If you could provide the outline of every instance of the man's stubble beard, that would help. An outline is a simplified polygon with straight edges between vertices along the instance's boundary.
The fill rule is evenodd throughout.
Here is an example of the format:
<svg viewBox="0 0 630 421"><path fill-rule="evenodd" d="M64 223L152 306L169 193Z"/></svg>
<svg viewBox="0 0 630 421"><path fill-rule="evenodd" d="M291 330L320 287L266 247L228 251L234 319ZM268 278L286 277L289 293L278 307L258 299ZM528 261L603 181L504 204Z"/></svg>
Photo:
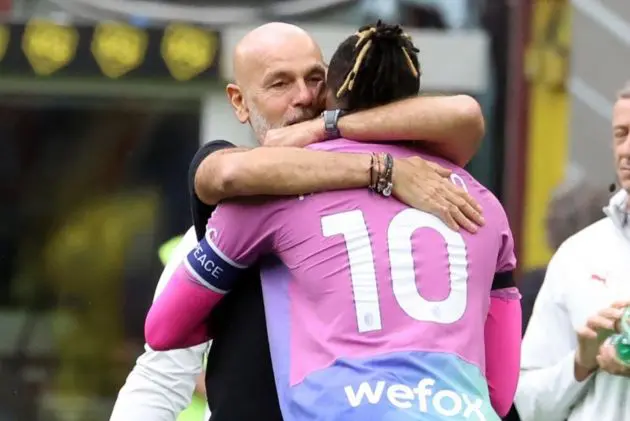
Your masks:
<svg viewBox="0 0 630 421"><path fill-rule="evenodd" d="M267 119L265 119L255 106L252 103L249 107L249 122L251 127L254 132L259 143L262 144L267 132L271 129L277 127L273 127Z"/></svg>
<svg viewBox="0 0 630 421"><path fill-rule="evenodd" d="M252 101L249 101L248 107L249 109L249 122L254 132L259 143L262 144L266 135L269 130L284 127L291 124L295 124L315 118L318 113L316 109L304 109L295 116L286 117L281 121L275 124L270 123L259 111Z"/></svg>

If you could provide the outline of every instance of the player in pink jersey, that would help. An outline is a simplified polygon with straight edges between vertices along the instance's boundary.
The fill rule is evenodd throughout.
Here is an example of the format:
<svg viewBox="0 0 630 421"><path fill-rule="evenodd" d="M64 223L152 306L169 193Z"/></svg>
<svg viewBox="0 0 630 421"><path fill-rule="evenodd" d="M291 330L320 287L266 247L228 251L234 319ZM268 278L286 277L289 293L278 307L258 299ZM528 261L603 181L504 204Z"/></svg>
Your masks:
<svg viewBox="0 0 630 421"><path fill-rule="evenodd" d="M373 154L374 192L354 190L321 193L297 198L236 202L220 205L209 222L206 236L180 267L147 318L146 339L155 350L185 347L207 340L204 321L213 306L232 288L239 272L260 258L265 259L262 279L272 356L280 403L285 421L310 420L499 420L497 413L508 412L516 384L520 338L520 306L510 278L515 262L512 237L504 211L494 196L463 170L434 157L423 156L453 170L451 180L469 192L483 207L487 223L475 234L453 231L433 215L409 208L387 195L391 186L392 156L405 157L419 154L403 145L363 144L341 139L310 146L316 149ZM419 87L417 51L399 27L378 25L359 32L341 44L331 61L328 78L331 105L356 110L415 95ZM498 343L504 352L496 353Z"/></svg>

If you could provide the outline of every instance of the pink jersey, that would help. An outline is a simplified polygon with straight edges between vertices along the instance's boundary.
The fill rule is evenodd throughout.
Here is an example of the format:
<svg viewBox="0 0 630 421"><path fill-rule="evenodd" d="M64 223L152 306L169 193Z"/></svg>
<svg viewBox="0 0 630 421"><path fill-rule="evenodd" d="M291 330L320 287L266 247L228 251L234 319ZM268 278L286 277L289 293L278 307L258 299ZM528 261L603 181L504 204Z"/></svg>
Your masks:
<svg viewBox="0 0 630 421"><path fill-rule="evenodd" d="M503 209L495 197L465 171L440 160L426 156L454 170L451 180L465 189L483 206L486 224L476 235L452 231L436 217L408 207L394 199L381 197L365 189L328 192L256 203L243 201L219 206L209 222L207 240L214 255L224 262L205 269L224 271L243 268L270 253L263 267L262 279L272 357L280 401L285 421L304 420L440 420L445 418L491 420L499 419L490 404L485 378L484 329L494 274L514 269L513 239ZM357 143L341 139L312 146L316 149L350 152L388 152L397 157L417 155L417 151L401 146ZM218 282L217 291L227 290Z"/></svg>
<svg viewBox="0 0 630 421"><path fill-rule="evenodd" d="M498 354L502 329L485 330L493 284L508 285L515 262L512 237L504 211L496 198L465 171L440 160L426 156L453 170L452 181L466 189L483 207L486 224L476 235L449 230L438 218L406 206L392 198L384 198L365 189L321 193L295 198L238 202L220 205L209 220L206 236L180 267L147 318L147 340L156 349L190 346L205 339L205 319L210 309L239 279L240 270L263 258L262 279L270 345L280 404L285 421L434 420L455 419L499 421L491 404L485 374L493 373L492 389L501 389L494 407L508 408L515 385L518 352L511 351L506 365L491 359L487 371L485 365L484 332ZM403 146L357 143L341 139L311 146L316 149L350 152L389 152L397 158L419 153ZM502 314L518 314L518 307L504 308L500 301L511 297L505 288L494 293L492 325L502 324ZM505 340L518 346L520 332L511 332ZM497 381L503 368L507 367L506 382Z"/></svg>

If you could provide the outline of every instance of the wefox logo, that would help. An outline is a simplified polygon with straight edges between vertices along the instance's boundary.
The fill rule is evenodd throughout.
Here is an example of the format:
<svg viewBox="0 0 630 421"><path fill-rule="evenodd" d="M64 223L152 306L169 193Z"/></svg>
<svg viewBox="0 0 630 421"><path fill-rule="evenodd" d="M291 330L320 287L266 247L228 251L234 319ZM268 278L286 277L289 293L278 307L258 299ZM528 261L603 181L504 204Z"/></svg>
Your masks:
<svg viewBox="0 0 630 421"><path fill-rule="evenodd" d="M384 398L394 407L402 409L410 409L416 404L419 412L435 412L446 417L461 415L468 420L474 413L479 421L487 421L481 409L484 400L477 398L472 398L465 394L459 394L453 390L443 389L434 393L433 387L437 381L430 378L424 378L418 382L417 387L412 387L402 384L388 384L384 381L377 381L374 386L367 382L362 382L356 390L351 386L345 386L344 390L349 404L353 407L357 407L365 403L376 405Z"/></svg>

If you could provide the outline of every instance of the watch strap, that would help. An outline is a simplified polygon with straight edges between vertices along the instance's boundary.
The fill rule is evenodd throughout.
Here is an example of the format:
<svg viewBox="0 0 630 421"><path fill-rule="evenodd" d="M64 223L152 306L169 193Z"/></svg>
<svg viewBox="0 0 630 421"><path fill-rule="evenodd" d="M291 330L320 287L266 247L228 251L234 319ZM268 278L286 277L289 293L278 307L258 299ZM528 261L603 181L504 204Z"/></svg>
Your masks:
<svg viewBox="0 0 630 421"><path fill-rule="evenodd" d="M338 109L333 110L327 110L323 112L325 131L327 139L333 139L342 137L338 127L338 121L342 114L342 110Z"/></svg>

